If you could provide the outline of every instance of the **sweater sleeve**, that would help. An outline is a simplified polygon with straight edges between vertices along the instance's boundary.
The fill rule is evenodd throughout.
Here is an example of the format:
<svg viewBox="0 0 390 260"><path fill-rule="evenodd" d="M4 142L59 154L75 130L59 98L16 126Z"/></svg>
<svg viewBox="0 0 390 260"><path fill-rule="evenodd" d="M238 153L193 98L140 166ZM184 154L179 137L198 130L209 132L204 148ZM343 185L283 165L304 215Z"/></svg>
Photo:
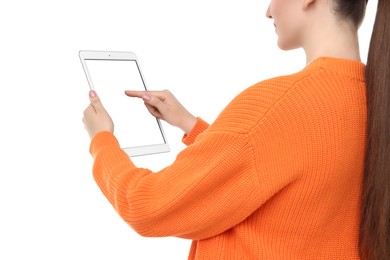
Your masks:
<svg viewBox="0 0 390 260"><path fill-rule="evenodd" d="M135 231L144 236L174 236L196 240L210 237L218 234L236 225L245 219L260 206L261 198L258 188L259 184L253 164L253 151L246 134L241 134L225 132L205 132L197 138L195 142L179 153L174 163L161 171L154 173L149 170L136 167L131 160L120 147L114 135L107 132L98 133L92 140L90 151L94 159L93 175L103 193L119 214Z"/></svg>
<svg viewBox="0 0 390 260"><path fill-rule="evenodd" d="M172 164L158 172L136 167L128 156L120 147L114 135L103 131L93 138L90 149L94 162L93 175L99 187L118 213L135 231L144 236L173 236L195 240L210 238L232 228L243 221L281 190L296 180L299 169L289 167L289 162L294 160L295 147L301 143L300 138L302 131L292 136L289 129L281 131L280 127L296 121L290 115L290 111L294 111L296 107L285 104L287 112L278 108L292 84L282 79L283 87L267 82L249 88L233 100L210 126L200 119L186 139L188 146L180 153ZM284 115L284 122L273 125L273 118L279 118Z"/></svg>

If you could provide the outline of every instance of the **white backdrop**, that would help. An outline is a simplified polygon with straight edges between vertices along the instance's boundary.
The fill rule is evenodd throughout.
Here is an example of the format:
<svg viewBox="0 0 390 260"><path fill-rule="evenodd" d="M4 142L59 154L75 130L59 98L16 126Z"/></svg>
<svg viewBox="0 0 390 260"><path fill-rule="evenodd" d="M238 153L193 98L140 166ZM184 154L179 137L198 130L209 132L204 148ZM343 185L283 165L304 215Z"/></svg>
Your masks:
<svg viewBox="0 0 390 260"><path fill-rule="evenodd" d="M132 51L137 53L150 89L170 89L193 114L212 122L227 103L242 90L257 82L277 75L295 72L304 67L305 59L302 51L281 52L277 47L273 24L265 15L269 1L200 0L196 1L170 0L118 0L102 1L83 0L75 1L16 0L0 2L0 217L0 259L186 259L191 241L174 238L143 238L130 229L118 216L103 196L92 178L91 170L92 162L89 152L89 139L81 121L84 108L88 105L88 86L78 55L79 49ZM157 170L170 164L184 146L181 142L182 132L164 123L165 130L172 149L170 153L134 159L137 165ZM368 44L374 17L376 1L370 1L366 19L360 31L362 60L366 60Z"/></svg>

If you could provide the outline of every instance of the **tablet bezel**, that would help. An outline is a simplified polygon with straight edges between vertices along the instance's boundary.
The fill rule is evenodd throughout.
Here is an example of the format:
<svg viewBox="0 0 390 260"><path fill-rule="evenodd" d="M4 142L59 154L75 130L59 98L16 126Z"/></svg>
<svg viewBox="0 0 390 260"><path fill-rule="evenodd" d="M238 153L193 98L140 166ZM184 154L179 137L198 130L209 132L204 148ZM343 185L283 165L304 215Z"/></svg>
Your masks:
<svg viewBox="0 0 390 260"><path fill-rule="evenodd" d="M143 84L146 91L148 90L137 56L134 52L105 51L80 50L79 55L90 89L94 90L93 82L92 80L87 66L85 60L114 60L135 61L138 67L139 72L144 84ZM152 154L168 152L170 151L170 148L168 142L160 120L156 118L157 125L155 126L160 128L159 129L165 143L160 144L140 146L130 147L120 147L131 157Z"/></svg>

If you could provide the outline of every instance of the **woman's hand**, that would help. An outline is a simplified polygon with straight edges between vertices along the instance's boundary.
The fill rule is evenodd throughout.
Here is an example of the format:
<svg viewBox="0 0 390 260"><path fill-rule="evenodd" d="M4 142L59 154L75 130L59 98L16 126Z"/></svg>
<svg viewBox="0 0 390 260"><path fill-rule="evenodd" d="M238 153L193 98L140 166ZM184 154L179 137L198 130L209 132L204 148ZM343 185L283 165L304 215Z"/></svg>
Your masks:
<svg viewBox="0 0 390 260"><path fill-rule="evenodd" d="M88 133L91 139L99 132L103 131L107 131L113 133L114 131L114 126L113 122L111 118L103 106L100 100L95 91L91 90L89 93L90 102L91 102L89 106L85 109L84 114L83 122Z"/></svg>
<svg viewBox="0 0 390 260"><path fill-rule="evenodd" d="M165 121L174 126L178 127L188 134L196 123L197 119L184 108L175 97L172 93L167 90L159 91L131 91L129 90L124 93L130 97L135 97L142 98L147 108L151 114L157 118Z"/></svg>

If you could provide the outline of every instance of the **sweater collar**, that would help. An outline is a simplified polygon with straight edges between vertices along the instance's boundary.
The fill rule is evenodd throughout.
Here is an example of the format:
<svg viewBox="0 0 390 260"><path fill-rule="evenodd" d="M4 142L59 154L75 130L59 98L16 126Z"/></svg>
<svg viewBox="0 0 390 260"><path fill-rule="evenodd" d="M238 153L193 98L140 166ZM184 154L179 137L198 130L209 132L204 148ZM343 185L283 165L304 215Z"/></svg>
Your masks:
<svg viewBox="0 0 390 260"><path fill-rule="evenodd" d="M306 66L305 70L311 70L320 68L332 71L336 73L360 80L361 81L365 81L365 64L359 61L350 60L337 58L327 57L320 57L315 60Z"/></svg>

